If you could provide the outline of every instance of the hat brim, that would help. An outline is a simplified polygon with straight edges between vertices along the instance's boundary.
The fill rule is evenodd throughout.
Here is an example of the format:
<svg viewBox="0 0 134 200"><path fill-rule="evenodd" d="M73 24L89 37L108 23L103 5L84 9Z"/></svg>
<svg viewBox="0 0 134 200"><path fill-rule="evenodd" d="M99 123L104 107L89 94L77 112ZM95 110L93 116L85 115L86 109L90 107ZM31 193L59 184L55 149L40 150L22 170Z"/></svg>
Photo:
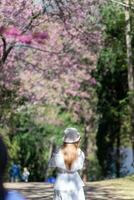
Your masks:
<svg viewBox="0 0 134 200"><path fill-rule="evenodd" d="M80 142L78 141L82 138L80 136L75 140L67 140L66 138L66 141L63 137L63 142L66 143L72 144L78 142Z"/></svg>

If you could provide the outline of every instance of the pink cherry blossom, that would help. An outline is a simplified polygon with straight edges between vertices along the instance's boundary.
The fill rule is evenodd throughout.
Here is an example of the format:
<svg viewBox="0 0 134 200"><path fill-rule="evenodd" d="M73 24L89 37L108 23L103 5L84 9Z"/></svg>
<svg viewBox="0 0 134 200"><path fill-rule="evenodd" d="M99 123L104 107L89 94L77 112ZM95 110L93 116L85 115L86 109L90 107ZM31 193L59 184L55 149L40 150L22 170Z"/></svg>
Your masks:
<svg viewBox="0 0 134 200"><path fill-rule="evenodd" d="M49 39L49 37L48 32L34 32L32 35L35 40L41 39L39 40Z"/></svg>
<svg viewBox="0 0 134 200"><path fill-rule="evenodd" d="M91 84L96 85L97 83L95 78L91 78L90 81Z"/></svg>
<svg viewBox="0 0 134 200"><path fill-rule="evenodd" d="M21 31L15 27L8 27L4 32L5 35L9 36L16 37L21 35Z"/></svg>
<svg viewBox="0 0 134 200"><path fill-rule="evenodd" d="M18 41L22 43L29 44L31 44L32 40L32 36L30 35L20 35L22 36L18 37Z"/></svg>

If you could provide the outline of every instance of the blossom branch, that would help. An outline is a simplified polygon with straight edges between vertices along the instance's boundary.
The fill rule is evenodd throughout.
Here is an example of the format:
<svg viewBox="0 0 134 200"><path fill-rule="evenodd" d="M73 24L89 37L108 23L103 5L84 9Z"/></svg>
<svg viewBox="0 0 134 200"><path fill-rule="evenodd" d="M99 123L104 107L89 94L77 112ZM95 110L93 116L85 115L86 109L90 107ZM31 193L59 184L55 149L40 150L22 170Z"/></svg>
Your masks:
<svg viewBox="0 0 134 200"><path fill-rule="evenodd" d="M43 52L51 54L62 55L66 54L64 53L60 51L61 52L50 51L43 49L40 48L35 46L23 44L17 44L13 47L20 48L20 47L25 48L31 48L31 49Z"/></svg>

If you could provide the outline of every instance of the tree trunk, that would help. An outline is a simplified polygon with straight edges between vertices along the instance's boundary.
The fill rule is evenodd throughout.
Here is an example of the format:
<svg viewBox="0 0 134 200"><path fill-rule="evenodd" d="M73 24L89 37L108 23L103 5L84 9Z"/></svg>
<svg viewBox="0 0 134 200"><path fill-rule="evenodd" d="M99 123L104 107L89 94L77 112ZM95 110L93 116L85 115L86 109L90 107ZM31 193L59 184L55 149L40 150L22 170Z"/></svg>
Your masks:
<svg viewBox="0 0 134 200"><path fill-rule="evenodd" d="M49 155L48 159L49 161L51 157L53 152L55 152L56 146L55 142L55 138L52 138L50 141ZM44 167L45 176L44 174L44 178L46 181L47 178L49 169L48 164Z"/></svg>
<svg viewBox="0 0 134 200"><path fill-rule="evenodd" d="M133 76L134 74L132 60L132 48L131 29L130 14L131 4L131 0L125 0L125 3L129 6L125 8L125 13L126 29L126 40L127 56L128 73L128 81L129 97L130 114L131 116L131 140L132 144L133 160L133 165L134 163L134 76Z"/></svg>
<svg viewBox="0 0 134 200"><path fill-rule="evenodd" d="M120 154L120 134L119 132L117 136L116 147L116 177L119 178L120 176L120 170L121 166L120 159L121 159Z"/></svg>
<svg viewBox="0 0 134 200"><path fill-rule="evenodd" d="M88 159L89 155L89 128L90 127L86 126L84 132L83 148L85 155L85 159L84 166L82 174L83 181L86 182L88 181L88 175L89 161L89 157Z"/></svg>

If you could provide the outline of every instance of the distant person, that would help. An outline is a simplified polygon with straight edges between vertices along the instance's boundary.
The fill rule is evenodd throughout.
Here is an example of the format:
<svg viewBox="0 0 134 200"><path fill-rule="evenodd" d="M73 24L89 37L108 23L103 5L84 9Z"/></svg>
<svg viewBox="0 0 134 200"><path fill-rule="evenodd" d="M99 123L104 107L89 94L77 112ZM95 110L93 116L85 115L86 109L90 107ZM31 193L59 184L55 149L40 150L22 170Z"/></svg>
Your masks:
<svg viewBox="0 0 134 200"><path fill-rule="evenodd" d="M4 174L7 164L8 157L7 152L7 150L1 138L0 139L0 200L25 200L18 192L11 190L11 191L4 188L3 183L3 178Z"/></svg>
<svg viewBox="0 0 134 200"><path fill-rule="evenodd" d="M14 163L11 167L9 172L10 176L10 181L13 182L18 182L20 178L20 167L16 164Z"/></svg>
<svg viewBox="0 0 134 200"><path fill-rule="evenodd" d="M30 173L26 167L25 166L23 173L22 178L24 182L28 182Z"/></svg>
<svg viewBox="0 0 134 200"><path fill-rule="evenodd" d="M85 200L84 192L83 188L84 184L79 175L77 171L82 169L85 157L84 154L79 147L80 139L80 135L76 128L66 128L64 132L64 138L62 147L53 154L52 157L49 162L49 167L57 168L57 173L58 171L57 179L54 188L54 200Z"/></svg>

